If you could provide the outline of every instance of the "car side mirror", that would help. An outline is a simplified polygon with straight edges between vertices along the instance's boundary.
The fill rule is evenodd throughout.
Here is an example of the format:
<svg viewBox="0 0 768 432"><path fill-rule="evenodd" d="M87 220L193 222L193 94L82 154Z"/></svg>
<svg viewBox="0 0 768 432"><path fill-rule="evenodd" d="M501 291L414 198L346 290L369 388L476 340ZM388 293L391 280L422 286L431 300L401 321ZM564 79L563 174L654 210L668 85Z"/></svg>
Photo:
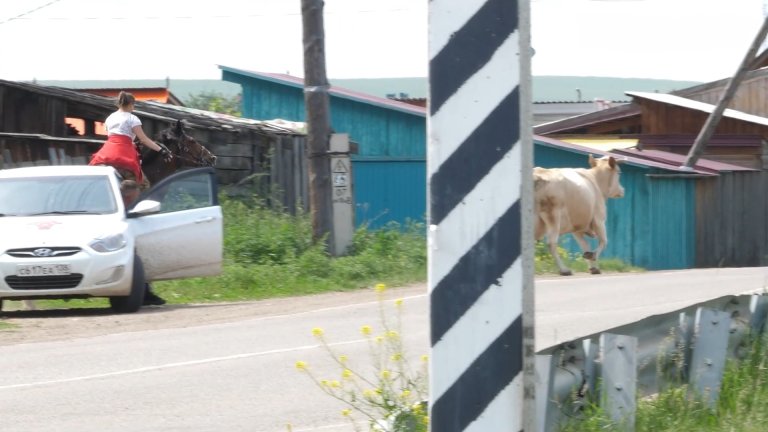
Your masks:
<svg viewBox="0 0 768 432"><path fill-rule="evenodd" d="M143 200L136 204L128 213L128 217L139 217L139 216L151 214L160 212L161 207L161 203L157 201L146 199L148 200Z"/></svg>

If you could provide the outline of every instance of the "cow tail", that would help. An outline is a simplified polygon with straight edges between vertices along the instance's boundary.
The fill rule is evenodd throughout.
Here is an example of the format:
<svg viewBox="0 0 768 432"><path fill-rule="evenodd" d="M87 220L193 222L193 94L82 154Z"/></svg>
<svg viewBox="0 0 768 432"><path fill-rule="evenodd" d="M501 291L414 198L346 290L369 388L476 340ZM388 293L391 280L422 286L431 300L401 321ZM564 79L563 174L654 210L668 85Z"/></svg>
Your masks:
<svg viewBox="0 0 768 432"><path fill-rule="evenodd" d="M537 191L541 189L547 184L547 180L540 175L534 172L533 174L534 186L534 191Z"/></svg>

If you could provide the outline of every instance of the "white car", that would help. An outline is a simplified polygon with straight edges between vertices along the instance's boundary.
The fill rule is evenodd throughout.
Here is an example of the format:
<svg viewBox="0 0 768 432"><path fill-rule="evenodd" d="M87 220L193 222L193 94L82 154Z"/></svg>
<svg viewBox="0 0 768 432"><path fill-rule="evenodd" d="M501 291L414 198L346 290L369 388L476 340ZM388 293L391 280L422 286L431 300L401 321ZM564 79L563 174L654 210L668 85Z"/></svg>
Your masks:
<svg viewBox="0 0 768 432"><path fill-rule="evenodd" d="M200 168L181 171L161 181L143 193L131 208L126 209L120 194L120 179L114 168L102 166L40 166L0 170L0 309L3 299L15 299L107 297L114 311L128 313L137 311L143 304L146 282L161 280L214 275L221 273L223 242L223 219L217 196L217 184L213 168Z"/></svg>

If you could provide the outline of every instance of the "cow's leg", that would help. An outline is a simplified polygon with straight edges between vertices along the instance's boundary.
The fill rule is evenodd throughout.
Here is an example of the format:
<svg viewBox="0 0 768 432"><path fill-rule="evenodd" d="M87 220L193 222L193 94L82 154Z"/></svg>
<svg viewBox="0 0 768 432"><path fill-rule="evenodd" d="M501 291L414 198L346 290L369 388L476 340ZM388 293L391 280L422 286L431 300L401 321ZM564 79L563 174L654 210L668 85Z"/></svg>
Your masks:
<svg viewBox="0 0 768 432"><path fill-rule="evenodd" d="M593 264L590 268L590 273L595 274L600 274L601 272L597 264L598 259L601 253L604 249L607 243L607 238L605 226L604 222L594 224L595 231L595 235L598 240L598 245L594 253Z"/></svg>
<svg viewBox="0 0 768 432"><path fill-rule="evenodd" d="M572 271L564 265L558 253L558 244L560 229L560 214L556 210L551 214L544 215L542 218L545 222L546 226L546 234L550 252L558 267L560 275L564 276L568 276L572 275Z"/></svg>
<svg viewBox="0 0 768 432"><path fill-rule="evenodd" d="M595 253L590 251L590 247L589 244L585 238L585 232L573 232L573 236L579 245L583 252L583 257L588 261L589 265L590 272L594 274L593 269L597 269Z"/></svg>

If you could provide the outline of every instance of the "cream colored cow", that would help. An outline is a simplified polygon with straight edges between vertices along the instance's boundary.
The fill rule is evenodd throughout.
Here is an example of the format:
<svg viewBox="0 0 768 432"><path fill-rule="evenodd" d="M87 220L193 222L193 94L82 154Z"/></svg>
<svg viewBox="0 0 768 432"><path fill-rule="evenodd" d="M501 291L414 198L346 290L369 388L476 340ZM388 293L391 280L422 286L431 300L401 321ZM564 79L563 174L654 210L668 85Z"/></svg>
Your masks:
<svg viewBox="0 0 768 432"><path fill-rule="evenodd" d="M620 198L624 196L624 190L619 181L620 174L619 161L608 156L596 160L591 154L589 160L590 168L558 168L548 169L537 167L533 169L535 210L535 239L540 240L546 235L551 253L557 264L561 275L572 275L571 270L564 265L557 252L557 248L559 236L568 233L572 234L584 252L583 257L589 261L590 273L595 274L600 273L597 261L607 242L605 223L607 214L605 201L609 198ZM598 238L598 247L594 252L590 251L585 235Z"/></svg>

